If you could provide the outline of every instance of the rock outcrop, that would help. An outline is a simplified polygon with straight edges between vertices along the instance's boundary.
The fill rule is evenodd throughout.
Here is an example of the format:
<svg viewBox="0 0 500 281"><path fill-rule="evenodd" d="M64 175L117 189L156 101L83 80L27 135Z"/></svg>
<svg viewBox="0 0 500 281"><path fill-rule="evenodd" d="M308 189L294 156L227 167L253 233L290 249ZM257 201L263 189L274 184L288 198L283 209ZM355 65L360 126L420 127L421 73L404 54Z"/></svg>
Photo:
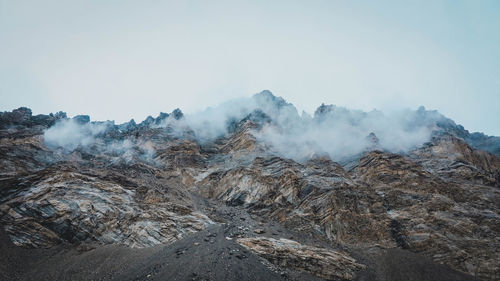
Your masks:
<svg viewBox="0 0 500 281"><path fill-rule="evenodd" d="M260 238L241 238L237 240L238 243L268 260L272 263L282 267L291 268L308 272L328 280L350 280L354 279L356 270L357 271L366 267L358 263L351 257L348 254L311 246L303 245L295 241L282 238L278 240L271 238L258 237Z"/></svg>

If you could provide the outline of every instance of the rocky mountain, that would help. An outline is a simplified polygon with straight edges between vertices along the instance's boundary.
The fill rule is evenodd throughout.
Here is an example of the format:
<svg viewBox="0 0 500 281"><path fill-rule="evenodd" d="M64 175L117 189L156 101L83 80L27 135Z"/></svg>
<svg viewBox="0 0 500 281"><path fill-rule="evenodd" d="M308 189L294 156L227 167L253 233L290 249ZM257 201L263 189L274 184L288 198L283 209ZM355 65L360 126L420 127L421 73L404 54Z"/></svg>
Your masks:
<svg viewBox="0 0 500 281"><path fill-rule="evenodd" d="M295 106L265 90L249 99L233 101L197 114L185 115L178 109L138 123L91 122L89 116L67 117L66 113L33 116L27 107L0 114L0 279L7 280L500 280L500 138L470 132L437 112L421 108L388 116L379 111L364 112L322 104L312 116L297 113Z"/></svg>

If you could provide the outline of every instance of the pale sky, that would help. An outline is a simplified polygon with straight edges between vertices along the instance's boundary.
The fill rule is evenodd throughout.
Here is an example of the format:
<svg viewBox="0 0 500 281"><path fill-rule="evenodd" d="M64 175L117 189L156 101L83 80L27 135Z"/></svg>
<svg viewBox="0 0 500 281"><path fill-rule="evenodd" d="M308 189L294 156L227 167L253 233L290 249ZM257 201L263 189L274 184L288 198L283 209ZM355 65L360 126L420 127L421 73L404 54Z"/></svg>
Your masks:
<svg viewBox="0 0 500 281"><path fill-rule="evenodd" d="M141 121L148 115L156 116L160 111L169 112L178 107L186 113L194 112L236 97L246 97L266 89L294 104L301 111L312 113L322 102L367 111L375 108L387 111L402 108L416 109L420 104L429 109L436 109L471 131L480 131L492 135L500 135L500 1L310 1L44 1L0 0L0 111L11 110L20 106L30 107L35 114L65 111L70 115L89 114L92 120Z"/></svg>

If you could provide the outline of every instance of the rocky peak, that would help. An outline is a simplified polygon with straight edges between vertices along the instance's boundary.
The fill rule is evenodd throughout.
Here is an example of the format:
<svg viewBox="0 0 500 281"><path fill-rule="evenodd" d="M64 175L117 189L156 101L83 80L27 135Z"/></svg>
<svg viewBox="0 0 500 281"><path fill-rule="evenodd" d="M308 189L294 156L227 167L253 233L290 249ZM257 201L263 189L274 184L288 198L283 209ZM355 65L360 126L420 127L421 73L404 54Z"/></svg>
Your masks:
<svg viewBox="0 0 500 281"><path fill-rule="evenodd" d="M268 105L270 104L278 108L285 106L290 104L285 101L282 97L276 97L272 92L268 90L265 90L255 95L254 94L253 99L256 100L259 105Z"/></svg>
<svg viewBox="0 0 500 281"><path fill-rule="evenodd" d="M315 118L320 118L326 114L334 110L337 107L334 105L326 105L323 103L315 110L314 115Z"/></svg>
<svg viewBox="0 0 500 281"><path fill-rule="evenodd" d="M367 118L367 113L359 110L351 110L346 108L333 105L327 105L323 104L317 108L314 114L314 120L319 122L323 122L327 120L333 120L345 122L350 125L357 126L363 119Z"/></svg>
<svg viewBox="0 0 500 281"><path fill-rule="evenodd" d="M263 125L268 124L272 122L272 119L260 109L256 109L245 117L239 121L233 119L228 125L228 132L231 133L247 129L245 128L251 127L257 129L261 128ZM247 124L251 124L252 125L247 125Z"/></svg>
<svg viewBox="0 0 500 281"><path fill-rule="evenodd" d="M426 110L425 106L420 106L414 115L413 121L413 125L424 125L430 127L434 127L433 133L434 135L445 134L451 134L456 136L460 138L466 138L469 134L469 132L463 128L463 126L457 124L452 120L439 113L437 110Z"/></svg>
<svg viewBox="0 0 500 281"><path fill-rule="evenodd" d="M52 117L53 117L57 120L61 119L65 119L67 118L67 114L64 112L60 111L55 114L48 114Z"/></svg>
<svg viewBox="0 0 500 281"><path fill-rule="evenodd" d="M40 114L33 117L31 109L25 107L21 107L17 109L15 109L11 112L0 112L0 128L8 128L13 126L18 127L23 127L28 128L36 126L47 127L53 125L55 121L66 118L66 113L62 112L55 113L55 115L51 113L47 115Z"/></svg>
<svg viewBox="0 0 500 281"><path fill-rule="evenodd" d="M376 137L375 133L371 132L366 138L369 143L372 144L378 145L380 141L379 140L377 136Z"/></svg>
<svg viewBox="0 0 500 281"><path fill-rule="evenodd" d="M365 138L368 144L367 149L369 151L377 150L381 150L380 140L379 139L375 134L376 133L372 132Z"/></svg>
<svg viewBox="0 0 500 281"><path fill-rule="evenodd" d="M90 122L90 118L89 115L77 115L72 118L76 123L81 125L86 124Z"/></svg>
<svg viewBox="0 0 500 281"><path fill-rule="evenodd" d="M256 110L260 110L269 116L276 124L280 124L282 126L289 126L301 119L297 110L293 104L289 103L281 97L276 97L269 91L266 90L253 96L252 99L255 103L257 107Z"/></svg>
<svg viewBox="0 0 500 281"><path fill-rule="evenodd" d="M468 135L465 140L474 148L490 152L498 156L500 156L500 137L496 136L488 136L483 133L481 133L475 132Z"/></svg>
<svg viewBox="0 0 500 281"><path fill-rule="evenodd" d="M15 109L13 110L11 115L12 117L12 121L15 122L21 123L21 122L29 120L32 116L32 110L26 107L21 107L17 109Z"/></svg>
<svg viewBox="0 0 500 281"><path fill-rule="evenodd" d="M180 109L178 108L174 110L173 110L171 114L170 115L171 117L172 115L175 120L179 120L183 118L184 116L184 115Z"/></svg>
<svg viewBox="0 0 500 281"><path fill-rule="evenodd" d="M0 122L4 125L28 125L31 120L32 114L32 113L31 109L25 107L21 107L17 109L15 109L11 112L6 112L0 113Z"/></svg>
<svg viewBox="0 0 500 281"><path fill-rule="evenodd" d="M142 121L139 125L139 127L148 127L152 126L155 122L155 119L151 116L147 116L145 120Z"/></svg>
<svg viewBox="0 0 500 281"><path fill-rule="evenodd" d="M126 122L122 124L118 125L119 130L125 131L129 131L134 129L138 126L137 125L134 119L132 119L128 122Z"/></svg>
<svg viewBox="0 0 500 281"><path fill-rule="evenodd" d="M161 124L161 123L169 117L169 114L168 113L160 112L159 116L154 120L154 123L157 125Z"/></svg>

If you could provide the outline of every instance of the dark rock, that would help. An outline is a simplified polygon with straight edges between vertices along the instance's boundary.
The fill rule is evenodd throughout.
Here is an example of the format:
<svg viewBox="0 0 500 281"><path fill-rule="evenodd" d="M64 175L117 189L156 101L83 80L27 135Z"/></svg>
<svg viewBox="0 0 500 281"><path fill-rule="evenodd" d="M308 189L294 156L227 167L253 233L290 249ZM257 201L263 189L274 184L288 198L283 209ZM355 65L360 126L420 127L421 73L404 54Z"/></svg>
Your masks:
<svg viewBox="0 0 500 281"><path fill-rule="evenodd" d="M86 124L90 122L90 117L87 115L77 115L72 118L76 123L81 124Z"/></svg>
<svg viewBox="0 0 500 281"><path fill-rule="evenodd" d="M184 116L184 115L180 109L179 108L175 109L170 115L176 120L179 120L183 118Z"/></svg>

